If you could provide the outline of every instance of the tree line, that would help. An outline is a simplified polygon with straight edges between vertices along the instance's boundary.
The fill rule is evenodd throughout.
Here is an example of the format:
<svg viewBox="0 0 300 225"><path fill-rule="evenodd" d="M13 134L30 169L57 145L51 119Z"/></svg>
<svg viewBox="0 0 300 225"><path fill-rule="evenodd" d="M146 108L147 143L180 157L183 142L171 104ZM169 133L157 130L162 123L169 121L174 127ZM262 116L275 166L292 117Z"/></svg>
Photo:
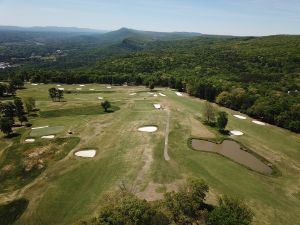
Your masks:
<svg viewBox="0 0 300 225"><path fill-rule="evenodd" d="M202 179L188 179L187 183L182 186L178 192L166 192L162 200L151 202L137 198L131 191L122 184L120 190L114 193L109 193L104 196L103 205L97 217L90 220L80 222L81 225L137 225L141 224L146 225L166 225L171 224L186 225L190 224L225 225L250 225L253 218L253 212L248 208L244 202L236 198L231 198L227 196L219 198L218 205L214 206L206 204L205 201L209 188L207 184Z"/></svg>

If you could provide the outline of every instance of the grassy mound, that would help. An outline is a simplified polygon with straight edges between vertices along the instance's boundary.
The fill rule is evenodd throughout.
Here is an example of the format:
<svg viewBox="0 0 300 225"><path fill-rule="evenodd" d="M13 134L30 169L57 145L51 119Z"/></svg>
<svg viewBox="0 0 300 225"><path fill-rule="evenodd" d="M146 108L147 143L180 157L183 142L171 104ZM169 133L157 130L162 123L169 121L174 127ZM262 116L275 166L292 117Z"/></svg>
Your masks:
<svg viewBox="0 0 300 225"><path fill-rule="evenodd" d="M15 223L20 217L23 214L27 207L29 202L27 199L19 199L8 203L9 204L1 205L0 206L0 224L5 225L10 225Z"/></svg>
<svg viewBox="0 0 300 225"><path fill-rule="evenodd" d="M20 145L21 144L14 145L5 150L3 154L2 159L0 162L0 192L6 192L15 190L24 186L32 181L44 171L49 163L63 159L79 142L79 138L73 137L69 138L60 138L53 140Z"/></svg>

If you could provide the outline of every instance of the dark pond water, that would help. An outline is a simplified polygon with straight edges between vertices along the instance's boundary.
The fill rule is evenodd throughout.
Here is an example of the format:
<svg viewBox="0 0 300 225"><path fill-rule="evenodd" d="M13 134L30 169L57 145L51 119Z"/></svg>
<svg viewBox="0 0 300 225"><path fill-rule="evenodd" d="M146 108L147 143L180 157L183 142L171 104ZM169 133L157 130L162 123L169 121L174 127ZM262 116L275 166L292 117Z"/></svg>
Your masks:
<svg viewBox="0 0 300 225"><path fill-rule="evenodd" d="M272 169L267 165L253 155L241 149L241 147L237 142L228 140L223 141L221 144L218 144L203 140L192 139L192 147L197 150L209 152L214 152L225 156L255 171L266 174L270 174L272 173Z"/></svg>

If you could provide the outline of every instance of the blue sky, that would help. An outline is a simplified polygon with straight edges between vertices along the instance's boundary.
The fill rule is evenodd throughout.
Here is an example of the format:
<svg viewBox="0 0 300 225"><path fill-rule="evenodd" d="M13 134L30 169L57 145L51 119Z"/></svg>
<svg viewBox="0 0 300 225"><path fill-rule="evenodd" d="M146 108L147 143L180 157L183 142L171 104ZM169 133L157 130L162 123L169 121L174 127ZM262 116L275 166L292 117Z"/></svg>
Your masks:
<svg viewBox="0 0 300 225"><path fill-rule="evenodd" d="M164 31L191 31L212 34L253 35L288 34L300 34L300 0L146 0L35 0L0 0L0 25L6 25L29 26L71 26L109 30L113 30L122 27L126 27L143 30Z"/></svg>

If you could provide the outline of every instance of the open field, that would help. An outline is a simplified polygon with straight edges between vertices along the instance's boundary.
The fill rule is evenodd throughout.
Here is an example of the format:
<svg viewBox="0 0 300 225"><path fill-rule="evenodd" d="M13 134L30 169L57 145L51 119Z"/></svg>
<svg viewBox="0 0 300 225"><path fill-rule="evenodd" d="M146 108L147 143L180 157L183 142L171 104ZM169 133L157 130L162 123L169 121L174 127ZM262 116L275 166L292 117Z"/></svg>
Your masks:
<svg viewBox="0 0 300 225"><path fill-rule="evenodd" d="M57 85L26 85L27 89L18 91L18 96L23 97L35 96L40 111L40 117L29 117L34 127L50 126L44 129L21 128L17 130L21 135L11 140L0 137L0 165L6 165L5 159L16 160L27 146L52 145L61 139L79 137L81 142L70 144L76 146L71 149L66 148L57 160L51 160L46 169L22 183L12 179L5 185L9 192L0 192L0 204L10 200L25 198L29 200L29 205L16 224L71 224L96 215L104 192L116 189L121 182L136 186L138 196L151 200L159 198L165 190L175 190L177 185L190 176L203 178L211 188L208 201L214 204L218 195L226 194L237 196L245 200L253 210L255 214L254 224L300 224L300 144L300 135L270 125L262 126L252 123L252 119L241 120L233 116L240 113L224 108L221 109L229 113L229 121L227 129L243 131L244 135L232 137L276 166L282 174L278 177L262 175L221 156L214 154L191 150L187 144L188 138L212 138L221 136L215 130L202 124L199 119L203 114L204 101L184 95L180 96L170 89L157 88L157 97L148 93L145 87L113 87L108 90L105 85L87 84L78 92L79 85L62 85L68 93L63 102L52 102L48 95L48 89ZM83 149L97 149L95 158L78 158L73 153ZM115 111L111 113L103 113L100 104L99 96L110 101ZM168 113L170 111L168 145L167 149L170 160L166 161L164 157L166 127L168 120ZM137 132L138 127L151 126L158 126L158 131L153 133ZM38 139L41 135L56 134L56 139L50 141ZM23 140L32 136L37 137L37 143L25 144ZM161 104L162 108L168 110L157 110L152 105L156 103ZM67 131L72 131L73 135L68 135Z"/></svg>

